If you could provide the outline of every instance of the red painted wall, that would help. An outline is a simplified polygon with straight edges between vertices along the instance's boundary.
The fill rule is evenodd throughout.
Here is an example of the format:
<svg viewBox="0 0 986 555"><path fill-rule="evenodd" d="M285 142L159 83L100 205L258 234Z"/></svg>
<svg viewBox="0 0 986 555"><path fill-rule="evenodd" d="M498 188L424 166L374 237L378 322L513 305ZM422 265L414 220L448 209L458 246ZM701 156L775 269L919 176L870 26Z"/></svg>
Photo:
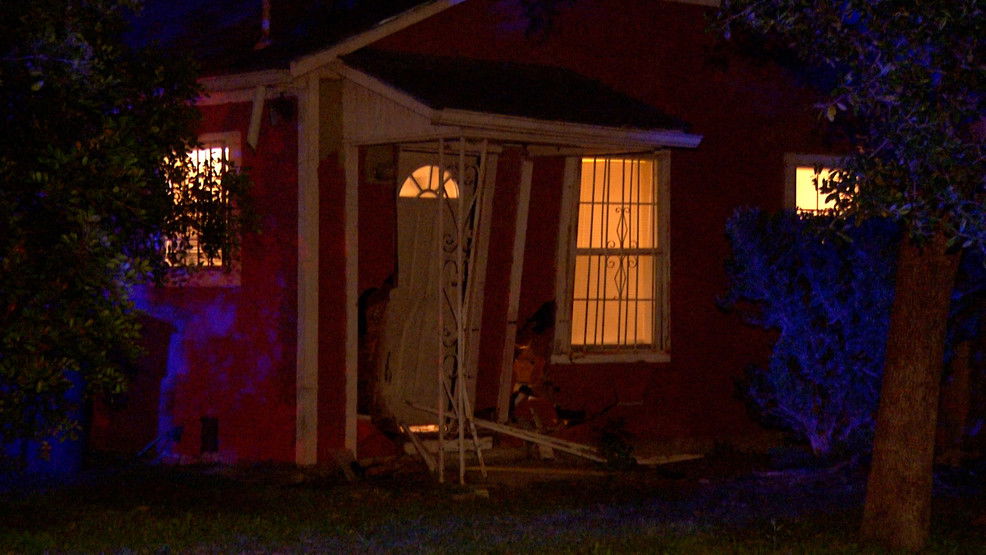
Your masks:
<svg viewBox="0 0 986 555"><path fill-rule="evenodd" d="M270 115L270 102L264 111L257 149L245 144L252 106L249 102L202 107L201 133L240 131L242 166L248 169L253 183L251 191L261 230L243 235L241 285L237 287L144 287L135 293L138 306L159 322L144 329L148 352L142 367L163 368L160 377L139 378L126 405L116 410L101 405L95 409L91 448L131 452L136 444L179 425L184 429L180 441L172 446L172 456L181 461L195 460L201 452L201 417L218 418L220 461L251 460L294 461L297 267L297 129L294 114Z"/></svg>
<svg viewBox="0 0 986 555"><path fill-rule="evenodd" d="M727 289L724 265L729 253L723 225L741 204L778 210L783 204L783 155L787 152L824 152L832 150L814 111L812 93L800 85L794 75L780 67L716 51L716 38L706 34L708 7L652 0L581 0L564 6L549 33L530 37L516 0L471 0L373 45L377 48L433 54L536 63L566 67L655 106L692 124L692 131L705 137L697 150L676 149L671 152L671 304L670 309L671 363L659 364L555 365L548 370L557 390L557 400L568 408L594 410L619 402L625 406L629 431L648 437L696 436L730 437L758 430L735 395L735 381L749 363L763 363L769 351L769 336L742 325L735 316L720 313L714 301ZM519 319L521 323L554 296L555 257L561 177L560 160L536 159ZM489 282L488 307L507 294L502 282ZM510 249L511 241L496 241L494 247ZM491 252L490 262L503 259L503 253ZM514 218L501 212L493 220ZM480 373L481 385L492 379Z"/></svg>

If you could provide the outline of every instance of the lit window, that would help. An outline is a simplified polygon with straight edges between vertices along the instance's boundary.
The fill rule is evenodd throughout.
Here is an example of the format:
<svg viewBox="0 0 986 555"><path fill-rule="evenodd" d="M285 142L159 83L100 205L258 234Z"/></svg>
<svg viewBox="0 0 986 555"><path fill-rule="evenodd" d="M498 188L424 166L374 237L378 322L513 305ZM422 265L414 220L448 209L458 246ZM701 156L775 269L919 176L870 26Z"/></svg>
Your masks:
<svg viewBox="0 0 986 555"><path fill-rule="evenodd" d="M834 202L827 200L830 193L820 193L817 188L825 180L829 179L831 174L839 165L839 159L834 156L821 155L787 154L785 158L786 183L785 204L788 209L794 209L800 213L811 214L821 214L834 208Z"/></svg>
<svg viewBox="0 0 986 555"><path fill-rule="evenodd" d="M218 202L224 209L229 207L220 183L222 172L228 168L230 163L230 148L224 144L215 144L202 148L194 149L189 152L190 177L181 183L172 185L171 191L176 203L195 201ZM184 267L202 267L207 268L223 266L223 253L221 249L211 255L200 247L202 241L199 233L189 227L185 233L167 240L165 245L166 251L166 259L170 265ZM193 212L189 215L194 219L199 218L200 214ZM228 217L228 214L220 214L219 217Z"/></svg>
<svg viewBox="0 0 986 555"><path fill-rule="evenodd" d="M573 358L591 353L610 354L665 350L663 337L665 310L664 285L666 273L666 230L662 207L664 193L658 178L658 161L652 158L582 158L578 192L574 245L571 253L570 308L568 316L568 344L562 346Z"/></svg>
<svg viewBox="0 0 986 555"><path fill-rule="evenodd" d="M820 213L830 210L834 208L834 201L826 198L828 194L821 193L818 188L834 169L822 167L817 174L815 166L798 166L795 170L796 207L799 212Z"/></svg>
<svg viewBox="0 0 986 555"><path fill-rule="evenodd" d="M405 180L399 191L399 198L437 198L439 189L438 176L440 167L433 165L427 165L418 168ZM443 184L447 198L458 198L459 194L458 186L449 171L445 171L443 175Z"/></svg>

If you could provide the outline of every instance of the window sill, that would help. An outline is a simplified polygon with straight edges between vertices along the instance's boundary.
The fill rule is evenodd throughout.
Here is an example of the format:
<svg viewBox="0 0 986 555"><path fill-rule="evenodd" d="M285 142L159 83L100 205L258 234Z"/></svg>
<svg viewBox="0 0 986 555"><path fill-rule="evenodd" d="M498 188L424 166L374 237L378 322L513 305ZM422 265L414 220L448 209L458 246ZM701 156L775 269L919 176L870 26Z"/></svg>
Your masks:
<svg viewBox="0 0 986 555"><path fill-rule="evenodd" d="M670 353L666 352L650 351L640 351L638 352L610 353L556 353L551 356L551 363L555 365L572 364L594 364L643 362L648 363L663 363L670 362Z"/></svg>

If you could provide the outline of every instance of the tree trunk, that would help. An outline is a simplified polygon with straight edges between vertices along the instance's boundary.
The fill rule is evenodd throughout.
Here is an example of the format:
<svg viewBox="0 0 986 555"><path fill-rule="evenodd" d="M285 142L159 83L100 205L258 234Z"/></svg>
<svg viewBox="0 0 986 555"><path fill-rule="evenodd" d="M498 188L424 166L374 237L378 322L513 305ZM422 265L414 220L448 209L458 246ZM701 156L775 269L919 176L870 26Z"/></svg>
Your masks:
<svg viewBox="0 0 986 555"><path fill-rule="evenodd" d="M871 467L869 475L861 534L863 538L893 549L918 550L924 546L929 532L932 485L932 472L940 381L942 372L949 305L959 261L959 255L946 253L946 239L937 233L922 249L904 237L901 242L891 316Z"/></svg>

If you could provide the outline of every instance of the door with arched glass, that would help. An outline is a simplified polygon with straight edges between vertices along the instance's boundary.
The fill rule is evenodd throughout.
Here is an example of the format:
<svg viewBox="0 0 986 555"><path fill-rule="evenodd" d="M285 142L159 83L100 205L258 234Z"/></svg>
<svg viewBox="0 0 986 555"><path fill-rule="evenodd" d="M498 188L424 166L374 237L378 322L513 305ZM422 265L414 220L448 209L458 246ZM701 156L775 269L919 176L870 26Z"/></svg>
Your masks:
<svg viewBox="0 0 986 555"><path fill-rule="evenodd" d="M397 201L397 265L395 285L390 294L381 363L381 400L387 412L401 422L409 425L434 423L435 415L418 407L435 408L438 394L437 365L455 362L446 360L454 345L448 330L456 315L450 305L445 251L454 248L459 215L457 198L461 195L459 180L453 176L454 169L439 170L435 154L409 153L401 153L398 166Z"/></svg>

